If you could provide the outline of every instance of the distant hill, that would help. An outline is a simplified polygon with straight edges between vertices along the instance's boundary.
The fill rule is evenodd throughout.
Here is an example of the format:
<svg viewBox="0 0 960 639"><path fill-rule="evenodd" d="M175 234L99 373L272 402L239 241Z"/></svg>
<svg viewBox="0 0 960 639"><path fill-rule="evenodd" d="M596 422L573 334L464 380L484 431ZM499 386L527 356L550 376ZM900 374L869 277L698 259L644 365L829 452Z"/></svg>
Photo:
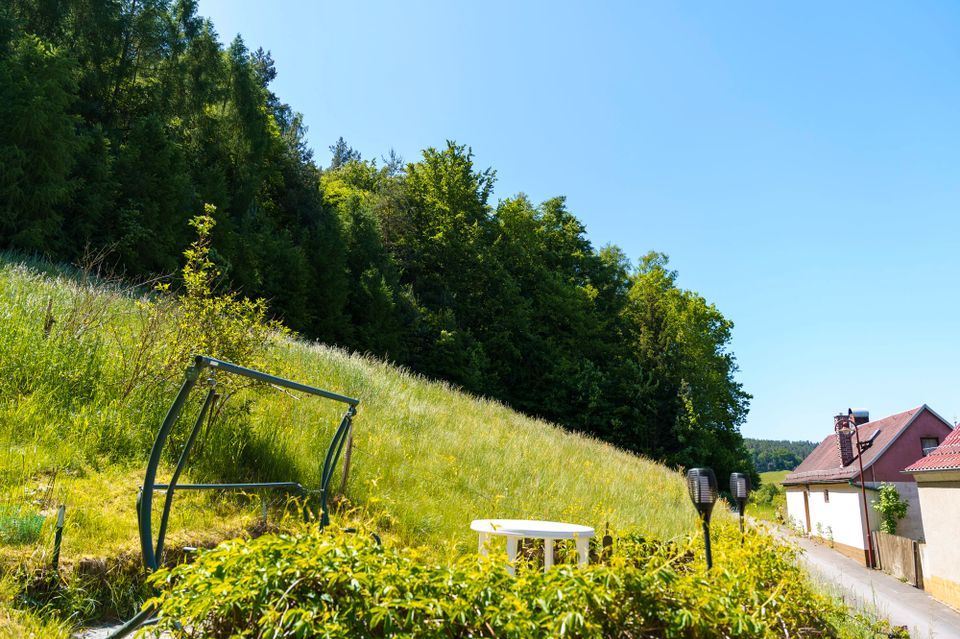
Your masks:
<svg viewBox="0 0 960 639"><path fill-rule="evenodd" d="M752 458L757 471L762 473L771 471L792 470L804 460L816 447L817 443L808 441L766 440L762 439L743 438L745 445Z"/></svg>

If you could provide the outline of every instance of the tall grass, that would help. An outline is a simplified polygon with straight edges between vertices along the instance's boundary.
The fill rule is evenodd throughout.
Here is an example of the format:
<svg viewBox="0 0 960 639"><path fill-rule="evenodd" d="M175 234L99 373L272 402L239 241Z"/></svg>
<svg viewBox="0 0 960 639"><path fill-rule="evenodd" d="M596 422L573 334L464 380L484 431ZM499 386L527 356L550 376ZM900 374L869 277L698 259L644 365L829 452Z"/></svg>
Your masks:
<svg viewBox="0 0 960 639"><path fill-rule="evenodd" d="M60 593L54 603L85 618L109 610L121 615L135 607L138 594L128 566L138 547L134 499L155 432L181 380L184 362L170 362L183 346L178 305L137 288L37 268L19 261L0 264L0 509L46 519L38 540L0 541L0 574L49 563L55 508L64 503L68 515L61 561L66 585L76 586L71 597ZM264 358L273 371L302 382L360 398L349 479L336 502L344 517L361 517L393 544L418 547L438 560L474 551L477 542L469 523L474 518L540 518L639 530L652 537L672 538L694 529L696 523L679 474L658 464L562 429L379 361L318 344L284 338ZM218 420L202 434L186 480L294 480L317 488L323 459L344 407L329 401L264 387L242 387L220 378L231 398ZM253 527L261 515L256 496L179 494L176 499L169 546L207 544ZM193 397L174 433L160 481L166 477L201 401ZM96 585L83 571L98 565L115 576ZM91 608L85 598L110 598Z"/></svg>
<svg viewBox="0 0 960 639"><path fill-rule="evenodd" d="M690 530L696 523L680 476L674 471L601 442L522 415L494 401L477 398L379 362L320 345L289 342L283 348L288 374L362 398L355 424L353 467L347 497L382 514L380 524L398 532L407 544L451 544L454 552L463 552L476 545L468 524L475 518L533 518L574 521L598 527L638 528L655 537L670 538ZM336 421L335 407L304 399L295 403L281 393L261 398L253 412L258 434L282 450L324 450ZM310 465L309 456L293 456L303 477L316 470L317 464Z"/></svg>
<svg viewBox="0 0 960 639"><path fill-rule="evenodd" d="M568 519L600 527L637 527L659 537L672 537L691 529L695 521L678 474L658 464L515 412L494 401L477 398L379 361L316 344L286 339L271 356L277 373L362 399L354 425L353 468L344 498L374 517L385 530L408 543L460 553L473 547L470 520L487 517ZM143 465L156 428L180 380L147 367L134 371L130 363L145 339L175 323L173 316L155 320L132 289L103 288L61 277L51 278L21 264L0 269L0 445L0 493L8 502L44 486L49 475L63 478L37 507L48 507L68 496L70 485L117 481L115 467L132 470ZM316 487L323 458L343 407L332 402L263 388L238 391L230 401L230 408L198 444L194 475L209 478L294 479ZM118 527L133 533L135 519L131 509L114 514L118 524L74 531L110 551ZM172 443L183 442L194 402L172 437ZM154 339L156 350L147 358L160 363L169 345ZM130 375L140 375L131 390Z"/></svg>
<svg viewBox="0 0 960 639"><path fill-rule="evenodd" d="M22 521L46 520L40 532L0 540L0 636L66 637L71 625L98 615L128 616L145 595L139 563L134 498L155 432L182 378L182 309L166 297L35 262L0 257L0 512L15 513ZM638 531L644 536L670 540L697 529L679 472L549 424L376 360L318 344L284 338L262 360L274 372L302 382L360 398L349 481L336 501L340 522L358 518L381 533L388 545L418 548L418 555L439 562L474 552L476 540L468 525L475 518L541 518ZM244 387L219 379L230 398L219 419L202 434L185 481L193 479L295 480L316 488L327 447L344 406L267 387ZM263 527L257 495L177 494L167 547L204 546ZM40 569L51 561L53 512L62 503L68 512L59 575ZM200 404L195 396L175 429L159 480L163 482ZM271 518L282 517L287 504L278 496ZM858 636L862 625L854 624L848 636ZM728 523L721 508L717 514L722 526Z"/></svg>

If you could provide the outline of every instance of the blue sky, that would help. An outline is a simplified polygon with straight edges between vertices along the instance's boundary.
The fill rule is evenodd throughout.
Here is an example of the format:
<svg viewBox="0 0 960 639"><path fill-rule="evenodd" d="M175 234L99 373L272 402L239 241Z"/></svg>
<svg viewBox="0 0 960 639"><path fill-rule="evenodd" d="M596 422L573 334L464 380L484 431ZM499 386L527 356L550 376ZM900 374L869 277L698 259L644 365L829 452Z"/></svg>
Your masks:
<svg viewBox="0 0 960 639"><path fill-rule="evenodd" d="M498 170L498 199L523 191L536 201L563 194L597 247L614 242L635 259L651 249L669 254L682 286L699 292L736 323L732 346L740 365L739 379L755 399L742 433L757 438L820 439L831 431L834 413L864 406L876 418L926 403L952 422L960 417L960 342L957 338L960 216L960 5L951 2L647 3L482 2L351 2L200 0L200 13L211 18L225 43L240 32L249 47L271 50L279 73L273 89L303 115L319 162L328 162L327 147L341 135L367 158L395 150L408 160L450 138L473 147L478 165Z"/></svg>

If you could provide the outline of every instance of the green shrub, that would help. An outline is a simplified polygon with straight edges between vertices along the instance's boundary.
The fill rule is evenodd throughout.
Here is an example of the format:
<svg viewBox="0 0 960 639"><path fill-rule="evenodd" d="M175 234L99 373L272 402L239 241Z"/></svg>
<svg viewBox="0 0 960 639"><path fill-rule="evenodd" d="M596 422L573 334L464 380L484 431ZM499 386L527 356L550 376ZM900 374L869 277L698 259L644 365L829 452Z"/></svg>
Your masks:
<svg viewBox="0 0 960 639"><path fill-rule="evenodd" d="M267 368L266 354L269 346L289 332L280 322L267 320L267 305L264 299L251 300L229 292L217 292L221 275L212 258L211 233L216 223L214 206L206 203L204 213L191 219L189 224L197 230L197 238L184 252L186 262L182 270L183 289L179 297L179 312L172 315L178 337L166 351L165 365L181 372L192 354L202 354L255 368ZM163 294L170 289L167 285L160 285L159 289Z"/></svg>
<svg viewBox="0 0 960 639"><path fill-rule="evenodd" d="M449 564L429 564L416 551L392 549L374 544L367 536L308 530L302 533L228 542L200 556L194 563L160 571L150 579L162 592L150 602L161 609L159 627L177 637L251 637L271 639L290 637L714 637L819 636L830 633L839 611L831 601L811 590L803 574L793 561L795 552L751 531L741 547L739 534L729 525L720 529L715 544L715 569L707 574L702 559L702 547L697 535L676 543L652 542L631 534L619 539L605 562L583 568L562 564L544 574L538 565L521 566L515 577L507 573L504 556L467 556Z"/></svg>
<svg viewBox="0 0 960 639"><path fill-rule="evenodd" d="M902 499L894 484L888 483L882 483L879 489L878 500L873 501L873 506L880 515L881 520L880 524L880 528L882 532L895 535L898 523L906 514L908 506L908 502Z"/></svg>

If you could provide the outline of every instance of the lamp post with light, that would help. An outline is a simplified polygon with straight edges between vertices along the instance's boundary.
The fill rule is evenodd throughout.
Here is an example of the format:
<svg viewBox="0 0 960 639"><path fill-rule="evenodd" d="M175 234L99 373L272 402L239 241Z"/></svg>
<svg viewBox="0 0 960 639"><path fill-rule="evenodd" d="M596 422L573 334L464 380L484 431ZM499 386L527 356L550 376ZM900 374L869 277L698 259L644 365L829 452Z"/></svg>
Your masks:
<svg viewBox="0 0 960 639"><path fill-rule="evenodd" d="M709 468L695 468L688 471L687 476L687 484L690 497L701 518L704 534L707 569L712 569L712 556L709 529L709 523L712 511L717 498L717 481L713 470Z"/></svg>
<svg viewBox="0 0 960 639"><path fill-rule="evenodd" d="M852 429L855 439L859 469L860 486L863 506L864 524L866 528L866 532L868 553L868 567L873 568L875 565L875 554L869 520L869 507L867 501L863 470L862 453L873 445L873 438L866 442L861 442L859 436L859 430L857 420L860 417L867 417L866 411L855 411L852 409L848 409L847 421L845 427L839 431L849 435Z"/></svg>

